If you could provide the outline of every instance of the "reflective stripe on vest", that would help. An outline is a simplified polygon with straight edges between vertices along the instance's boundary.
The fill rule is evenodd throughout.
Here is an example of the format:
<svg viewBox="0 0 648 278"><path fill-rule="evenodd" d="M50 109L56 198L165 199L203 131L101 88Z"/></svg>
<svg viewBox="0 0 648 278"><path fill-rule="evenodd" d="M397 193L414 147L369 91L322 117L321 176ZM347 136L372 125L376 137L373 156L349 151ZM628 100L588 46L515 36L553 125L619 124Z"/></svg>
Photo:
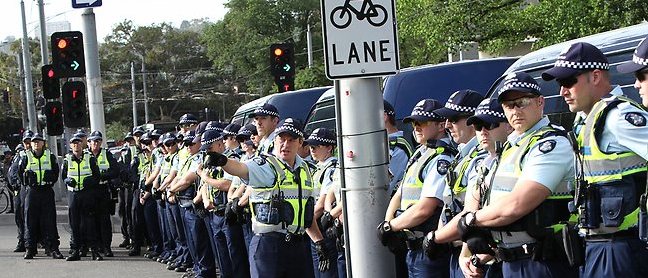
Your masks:
<svg viewBox="0 0 648 278"><path fill-rule="evenodd" d="M91 156L88 152L84 152L82 160L78 162L74 159L72 154L66 154L67 166L67 177L72 179L76 181L76 189L80 190L84 189L84 182L86 177L92 176L92 171L89 163Z"/></svg>
<svg viewBox="0 0 648 278"><path fill-rule="evenodd" d="M102 148L99 154L99 155L96 156L97 164L100 170L108 170L110 167L110 165L107 159L106 150Z"/></svg>
<svg viewBox="0 0 648 278"><path fill-rule="evenodd" d="M585 180L591 184L621 180L624 176L646 171L646 160L632 152L626 152L606 154L600 150L596 137L597 128L602 128L608 111L622 102L628 102L639 109L643 110L640 105L628 98L621 96L617 96L601 100L596 103L586 119L584 127L580 131L578 139L583 157L583 167Z"/></svg>
<svg viewBox="0 0 648 278"><path fill-rule="evenodd" d="M170 173L172 169L172 163L174 159L177 155L177 152L176 152L172 154L167 154L164 158L164 160L161 165L160 172L160 182L163 182Z"/></svg>
<svg viewBox="0 0 648 278"><path fill-rule="evenodd" d="M407 140L401 136L396 136L398 137L392 137L388 139L389 148L393 150L393 148L398 147L403 150L406 154L409 159L411 157L413 152L411 146Z"/></svg>
<svg viewBox="0 0 648 278"><path fill-rule="evenodd" d="M42 185L44 174L46 170L52 170L52 165L50 160L51 152L47 149L45 149L42 155L38 158L35 157L32 151L25 151L25 155L27 158L27 164L24 171L30 170L36 173L36 180L39 186Z"/></svg>
<svg viewBox="0 0 648 278"><path fill-rule="evenodd" d="M467 184L462 184L463 179L466 174L471 161L479 154L479 150L476 145L469 154L459 160L454 160L459 162L448 170L448 174L446 177L447 183L452 189L454 194L465 194L467 186ZM454 180L450 180L451 176L454 175L454 169L459 169L457 176ZM459 197L459 198L463 199L463 196Z"/></svg>
<svg viewBox="0 0 648 278"><path fill-rule="evenodd" d="M423 185L423 181L421 175L423 170L431 160L433 160L436 156L445 152L445 148L443 147L430 148L426 146L422 146L417 149L412 157L401 184L402 191L401 196L400 209L405 210L419 201Z"/></svg>
<svg viewBox="0 0 648 278"><path fill-rule="evenodd" d="M152 172L153 161L153 157L152 155L148 156L143 153L138 154L139 162L138 169L140 181L142 181L146 180L147 176Z"/></svg>
<svg viewBox="0 0 648 278"><path fill-rule="evenodd" d="M316 200L319 198L321 192L323 179L324 179L324 173L329 170L328 169L332 167L336 167L337 163L337 158L333 158L335 159L330 159L328 162L323 165L318 165L316 170L314 171L313 176L313 196L315 196Z"/></svg>
<svg viewBox="0 0 648 278"><path fill-rule="evenodd" d="M259 204L269 204L274 196L282 196L290 205L292 211L293 219L286 227L287 233L304 234L304 223L308 226L312 223L305 223L305 219L307 203L312 195L313 186L312 179L305 161L298 167L299 175L298 181L291 170L282 162L277 158L273 156L263 156L274 170L276 175L274 186L267 188L252 188L252 193L250 196L250 206L253 216L253 223L257 228L254 233L259 233L259 230L278 231L284 229L279 225L274 225L258 223L254 209L254 205Z"/></svg>

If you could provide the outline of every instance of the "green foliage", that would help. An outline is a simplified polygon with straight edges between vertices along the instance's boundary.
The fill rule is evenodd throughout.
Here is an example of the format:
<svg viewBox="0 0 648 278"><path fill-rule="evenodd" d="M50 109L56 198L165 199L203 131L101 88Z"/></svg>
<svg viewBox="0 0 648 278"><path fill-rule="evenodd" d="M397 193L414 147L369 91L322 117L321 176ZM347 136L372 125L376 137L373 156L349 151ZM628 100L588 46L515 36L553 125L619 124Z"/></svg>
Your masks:
<svg viewBox="0 0 648 278"><path fill-rule="evenodd" d="M295 81L295 85L296 89L303 89L324 86L328 86L332 85L332 81L326 78L324 63L314 63L313 67L304 69L299 71L296 76Z"/></svg>
<svg viewBox="0 0 648 278"><path fill-rule="evenodd" d="M119 121L113 121L112 123L106 124L106 131L105 138L108 138L104 141L111 140L119 141L125 136L125 134L131 130L131 127Z"/></svg>

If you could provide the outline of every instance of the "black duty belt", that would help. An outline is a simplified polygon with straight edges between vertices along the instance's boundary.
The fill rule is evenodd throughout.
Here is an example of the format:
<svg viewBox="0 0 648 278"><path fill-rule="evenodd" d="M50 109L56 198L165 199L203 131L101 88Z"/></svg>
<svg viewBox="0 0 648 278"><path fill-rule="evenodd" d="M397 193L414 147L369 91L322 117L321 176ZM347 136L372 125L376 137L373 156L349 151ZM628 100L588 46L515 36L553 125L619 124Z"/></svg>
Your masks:
<svg viewBox="0 0 648 278"><path fill-rule="evenodd" d="M613 233L608 234L588 235L585 237L585 241L589 242L610 241L614 241L615 239L619 239L638 238L638 230L636 229L629 229L631 230L626 230L620 231Z"/></svg>
<svg viewBox="0 0 648 278"><path fill-rule="evenodd" d="M410 239L406 240L406 245L408 250L418 250L422 248L422 244L423 238L419 238L417 239Z"/></svg>
<svg viewBox="0 0 648 278"><path fill-rule="evenodd" d="M496 255L499 260L507 262L511 262L519 260L531 258L535 249L536 245L535 243L529 243L518 247L508 248L502 248L498 247L496 250Z"/></svg>

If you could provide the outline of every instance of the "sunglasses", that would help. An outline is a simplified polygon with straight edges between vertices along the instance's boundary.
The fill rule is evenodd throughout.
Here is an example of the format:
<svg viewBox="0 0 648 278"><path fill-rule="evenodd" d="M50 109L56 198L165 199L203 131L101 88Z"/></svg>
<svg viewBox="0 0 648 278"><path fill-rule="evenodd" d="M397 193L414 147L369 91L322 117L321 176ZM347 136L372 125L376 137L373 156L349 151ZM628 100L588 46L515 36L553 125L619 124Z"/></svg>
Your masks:
<svg viewBox="0 0 648 278"><path fill-rule="evenodd" d="M197 124L189 123L184 123L186 124L181 124L180 127L183 128L189 128Z"/></svg>
<svg viewBox="0 0 648 278"><path fill-rule="evenodd" d="M171 147L177 144L174 142L168 142L163 145L167 147Z"/></svg>
<svg viewBox="0 0 648 278"><path fill-rule="evenodd" d="M640 82L642 82L646 80L646 74L648 74L648 68L645 69L640 71L636 71L635 74L636 79Z"/></svg>
<svg viewBox="0 0 648 278"><path fill-rule="evenodd" d="M484 128L489 131L499 127L501 125L498 123L489 123L481 122L477 122L473 124L475 131L480 131Z"/></svg>
<svg viewBox="0 0 648 278"><path fill-rule="evenodd" d="M577 76L569 76L571 77L556 79L557 82L561 87L566 88L568 89L573 87L578 81Z"/></svg>
<svg viewBox="0 0 648 278"><path fill-rule="evenodd" d="M422 121L424 122L417 121L413 121L412 124L413 127L425 127L431 124L433 122L431 121Z"/></svg>
<svg viewBox="0 0 648 278"><path fill-rule="evenodd" d="M531 103L538 96L527 96L519 98L518 98L514 100L506 100L501 103L504 108L511 110L517 107L521 109L528 107Z"/></svg>

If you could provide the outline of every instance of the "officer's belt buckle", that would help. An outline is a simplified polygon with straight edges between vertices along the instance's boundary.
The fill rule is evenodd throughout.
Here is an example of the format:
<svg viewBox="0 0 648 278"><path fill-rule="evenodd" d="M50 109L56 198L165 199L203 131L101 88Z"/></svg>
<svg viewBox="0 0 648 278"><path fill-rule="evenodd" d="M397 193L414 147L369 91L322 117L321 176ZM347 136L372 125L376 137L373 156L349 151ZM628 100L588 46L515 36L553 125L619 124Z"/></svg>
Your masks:
<svg viewBox="0 0 648 278"><path fill-rule="evenodd" d="M286 233L285 240L286 242L290 242L292 238L292 234L290 233Z"/></svg>

